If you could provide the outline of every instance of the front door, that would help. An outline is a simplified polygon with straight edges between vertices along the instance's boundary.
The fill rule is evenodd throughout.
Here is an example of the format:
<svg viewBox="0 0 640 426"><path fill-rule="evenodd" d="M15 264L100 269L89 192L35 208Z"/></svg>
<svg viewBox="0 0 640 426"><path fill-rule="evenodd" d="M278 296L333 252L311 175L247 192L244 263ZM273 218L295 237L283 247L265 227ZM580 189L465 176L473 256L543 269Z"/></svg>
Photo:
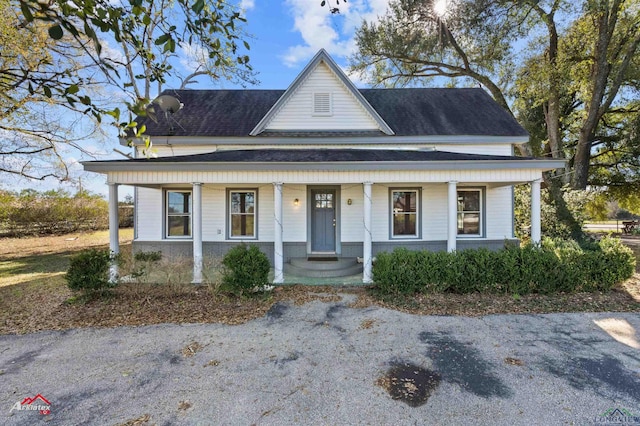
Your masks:
<svg viewBox="0 0 640 426"><path fill-rule="evenodd" d="M311 191L312 202L311 205L312 209L311 214L311 248L313 252L336 252L336 191L332 189L315 189Z"/></svg>

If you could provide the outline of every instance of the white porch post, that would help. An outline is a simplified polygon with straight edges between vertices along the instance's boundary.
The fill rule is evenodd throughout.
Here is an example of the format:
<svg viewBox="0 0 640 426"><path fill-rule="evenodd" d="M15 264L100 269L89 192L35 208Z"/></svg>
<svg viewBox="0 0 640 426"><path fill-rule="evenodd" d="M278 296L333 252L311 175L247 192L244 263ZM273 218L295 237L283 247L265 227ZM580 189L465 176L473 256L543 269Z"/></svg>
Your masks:
<svg viewBox="0 0 640 426"><path fill-rule="evenodd" d="M202 237L202 183L194 182L192 194L193 194L192 207L193 207L192 218L193 250L193 284L198 284L202 283L203 260Z"/></svg>
<svg viewBox="0 0 640 426"><path fill-rule="evenodd" d="M372 182L364 182L363 187L364 201L363 206L364 210L363 214L364 228L363 251L363 283L370 283L373 281L372 272L372 231L371 233L372 226L371 222L372 214Z"/></svg>
<svg viewBox="0 0 640 426"><path fill-rule="evenodd" d="M537 244L541 243L541 196L540 192L541 186L541 179L538 179L531 182L531 237L532 243Z"/></svg>
<svg viewBox="0 0 640 426"><path fill-rule="evenodd" d="M275 234L274 239L274 284L280 284L284 282L283 265L283 204L282 183L280 182L274 184L274 230Z"/></svg>
<svg viewBox="0 0 640 426"><path fill-rule="evenodd" d="M457 230L457 181L448 181L448 205L447 244L447 251L452 252L456 250Z"/></svg>
<svg viewBox="0 0 640 426"><path fill-rule="evenodd" d="M118 184L110 182L108 184L109 189L108 194L109 220L109 246L111 254L115 255L119 254L119 226L118 203ZM117 262L114 258L111 262L109 274L109 283L116 283L118 276L118 267Z"/></svg>

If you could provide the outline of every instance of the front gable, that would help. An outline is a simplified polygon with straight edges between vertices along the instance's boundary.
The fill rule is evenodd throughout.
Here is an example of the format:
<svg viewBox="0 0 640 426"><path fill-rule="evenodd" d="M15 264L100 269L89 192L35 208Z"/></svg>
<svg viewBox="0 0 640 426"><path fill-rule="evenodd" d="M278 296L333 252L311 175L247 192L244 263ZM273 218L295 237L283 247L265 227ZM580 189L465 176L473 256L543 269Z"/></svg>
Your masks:
<svg viewBox="0 0 640 426"><path fill-rule="evenodd" d="M324 50L321 50L312 60L253 130L250 134L255 136L265 132L302 131L378 131L391 136L395 132L391 129Z"/></svg>

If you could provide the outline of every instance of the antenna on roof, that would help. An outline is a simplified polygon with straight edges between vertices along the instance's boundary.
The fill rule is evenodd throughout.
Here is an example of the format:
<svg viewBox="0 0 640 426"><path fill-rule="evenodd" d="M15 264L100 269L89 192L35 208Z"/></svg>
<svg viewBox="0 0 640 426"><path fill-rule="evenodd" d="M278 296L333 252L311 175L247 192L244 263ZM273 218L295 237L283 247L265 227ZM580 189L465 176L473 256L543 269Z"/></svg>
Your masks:
<svg viewBox="0 0 640 426"><path fill-rule="evenodd" d="M169 95L162 95L154 99L153 103L157 104L160 108L166 114L174 114L184 106L176 97Z"/></svg>
<svg viewBox="0 0 640 426"><path fill-rule="evenodd" d="M147 114L153 121L157 123L156 110L155 106L157 105L164 113L166 119L170 126L169 129L169 134L172 135L175 129L171 121L170 116L174 114L182 108L185 105L179 101L176 97L169 95L161 95L152 101L152 102L146 109Z"/></svg>

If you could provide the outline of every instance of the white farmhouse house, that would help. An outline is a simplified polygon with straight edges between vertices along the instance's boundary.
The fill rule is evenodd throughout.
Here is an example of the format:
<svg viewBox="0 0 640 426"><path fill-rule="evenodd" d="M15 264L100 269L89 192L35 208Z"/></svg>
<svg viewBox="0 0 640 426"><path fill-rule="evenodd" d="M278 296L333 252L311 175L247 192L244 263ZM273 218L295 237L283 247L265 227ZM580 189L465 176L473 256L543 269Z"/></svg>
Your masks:
<svg viewBox="0 0 640 426"><path fill-rule="evenodd" d="M507 240L514 240L513 185L530 184L532 191L531 232L533 241L540 241L540 184L543 171L565 166L560 160L514 157L514 146L528 142L528 133L482 89L456 88L357 89L324 50L319 51L287 90L168 90L162 95L176 97L184 106L179 110L139 119L153 143L157 158L142 156L143 141L134 139L136 159L83 162L85 170L106 174L109 187L111 250L118 252L117 189L120 184L136 186L134 250L155 250L170 256L185 255L193 259L193 282L201 282L203 258L222 255L235 244L254 243L270 257L274 270L274 283L283 283L285 275L310 276L319 270L326 276L350 275L361 270L364 283L372 281L372 260L377 253L400 247L450 251L478 247L501 248Z"/></svg>

